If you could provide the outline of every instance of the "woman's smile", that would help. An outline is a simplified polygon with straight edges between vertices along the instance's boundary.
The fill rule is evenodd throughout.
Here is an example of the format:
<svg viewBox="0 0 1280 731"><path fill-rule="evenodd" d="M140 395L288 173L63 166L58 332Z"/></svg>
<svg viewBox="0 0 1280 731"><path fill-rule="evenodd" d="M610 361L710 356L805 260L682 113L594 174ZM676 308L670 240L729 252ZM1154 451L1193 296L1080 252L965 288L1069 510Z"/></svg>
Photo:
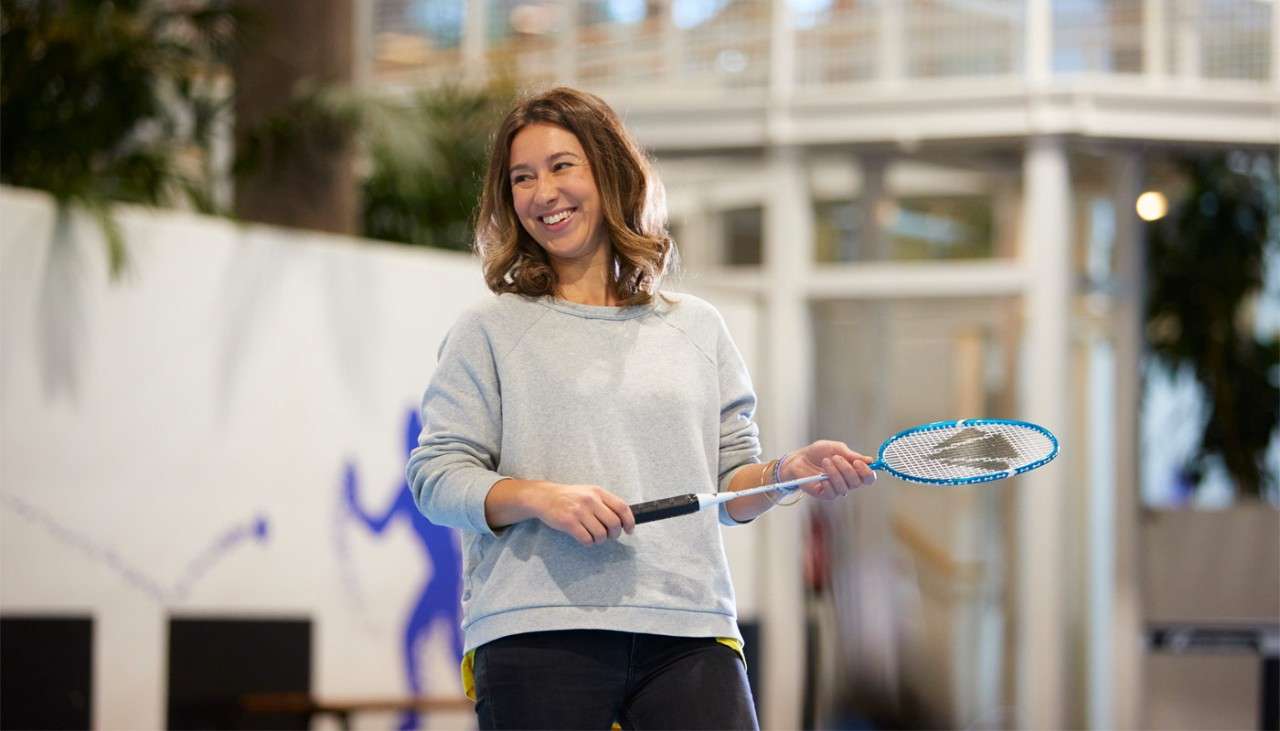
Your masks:
<svg viewBox="0 0 1280 731"><path fill-rule="evenodd" d="M556 232L564 230L567 226L568 222L576 211L576 208L568 208L546 215L539 217L543 224L549 231Z"/></svg>

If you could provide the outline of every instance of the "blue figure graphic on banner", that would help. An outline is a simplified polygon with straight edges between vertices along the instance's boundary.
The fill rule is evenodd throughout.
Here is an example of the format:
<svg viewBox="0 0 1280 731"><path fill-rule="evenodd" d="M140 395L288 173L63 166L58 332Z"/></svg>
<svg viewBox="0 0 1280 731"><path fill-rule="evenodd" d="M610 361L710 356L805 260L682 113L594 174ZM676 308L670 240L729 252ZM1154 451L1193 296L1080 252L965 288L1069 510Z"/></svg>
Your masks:
<svg viewBox="0 0 1280 731"><path fill-rule="evenodd" d="M460 620L461 561L455 535L452 530L431 523L419 512L403 475L390 505L380 516L365 512L359 501L359 478L354 464L348 462L345 469L344 484L345 503L353 514L375 535L381 535L397 516L408 520L428 557L432 567L431 576L408 617L402 638L402 651L407 685L414 696L422 696L424 688L415 650L435 622L443 622L449 633L452 652L457 663L462 660L462 637ZM405 424L404 441L406 456L415 446L422 426L417 410L411 410ZM417 712L408 711L402 716L399 728L403 730L419 728Z"/></svg>

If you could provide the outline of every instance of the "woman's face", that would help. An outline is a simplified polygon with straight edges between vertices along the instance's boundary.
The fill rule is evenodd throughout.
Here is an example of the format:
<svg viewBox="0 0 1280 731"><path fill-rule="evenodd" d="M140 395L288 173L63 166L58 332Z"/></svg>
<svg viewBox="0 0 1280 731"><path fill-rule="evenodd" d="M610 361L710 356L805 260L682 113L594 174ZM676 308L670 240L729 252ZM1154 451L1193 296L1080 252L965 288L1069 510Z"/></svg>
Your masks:
<svg viewBox="0 0 1280 731"><path fill-rule="evenodd" d="M608 234L604 224L602 202L585 152L574 134L558 126L542 123L526 125L511 142L509 175L515 211L525 229L551 257L553 264L575 262L588 263L608 254Z"/></svg>

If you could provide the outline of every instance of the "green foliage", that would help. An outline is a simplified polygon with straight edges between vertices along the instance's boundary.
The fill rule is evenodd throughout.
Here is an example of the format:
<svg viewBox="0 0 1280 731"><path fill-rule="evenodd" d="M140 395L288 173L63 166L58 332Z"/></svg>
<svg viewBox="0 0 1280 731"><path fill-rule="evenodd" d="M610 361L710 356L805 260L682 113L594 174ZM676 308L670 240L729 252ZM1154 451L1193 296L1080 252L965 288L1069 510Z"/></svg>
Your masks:
<svg viewBox="0 0 1280 731"><path fill-rule="evenodd" d="M303 163L315 163L335 154L343 154L349 140L362 124L366 102L344 86L306 82L299 85L295 92L278 111L245 131L243 140L237 151L233 172L238 180L275 166ZM323 174L321 166L316 166L315 174Z"/></svg>
<svg viewBox="0 0 1280 731"><path fill-rule="evenodd" d="M516 99L514 89L504 81L481 87L467 87L453 83L415 91L406 96L371 96L340 87L306 85L280 111L248 133L235 164L237 175L245 175L287 159L309 159L334 149L341 141L353 136L361 155L361 234L367 237L408 244L469 251L473 211L479 199L492 132Z"/></svg>
<svg viewBox="0 0 1280 731"><path fill-rule="evenodd" d="M109 214L112 200L162 205L182 195L199 210L213 210L212 177L205 151L218 116L224 112L229 96L218 82L217 71L231 53L236 23L232 13L213 2L157 2L145 0L0 0L0 178L4 183L50 191L61 205L80 204L102 221L113 275L125 267L125 245Z"/></svg>
<svg viewBox="0 0 1280 731"><path fill-rule="evenodd" d="M1179 164L1188 182L1187 192L1167 217L1152 225L1148 239L1147 338L1153 356L1172 370L1189 366L1203 389L1210 410L1198 453L1187 468L1192 475L1202 474L1208 457L1221 457L1240 494L1258 496L1275 487L1276 476L1268 474L1262 465L1271 435L1280 424L1280 339L1272 332L1261 341L1254 330L1252 313L1263 290L1263 266L1269 249L1273 260L1280 257L1280 196L1277 192L1276 159L1271 155L1236 153L1225 159L1220 156L1185 158Z"/></svg>
<svg viewBox="0 0 1280 731"><path fill-rule="evenodd" d="M463 250L470 249L472 218L482 187L491 136L504 113L513 105L514 92L504 84L477 89L449 86L416 93L405 101L369 106L362 134L368 156L369 173L362 183L362 233L369 237L412 244Z"/></svg>
<svg viewBox="0 0 1280 731"><path fill-rule="evenodd" d="M218 123L231 113L232 92L229 72L238 31L246 20L223 0L0 0L0 115L0 182L49 191L61 205L80 205L102 224L113 276L126 266L125 244L110 213L113 201L163 205L184 201L201 212L222 213L213 192L221 174L211 166L210 144ZM268 168L282 160L322 158L353 134L363 155L363 234L403 243L469 249L471 214L479 195L489 135L516 95L508 83L473 89L451 84L392 99L372 99L335 86L301 88L283 111L247 133L234 165L237 174Z"/></svg>

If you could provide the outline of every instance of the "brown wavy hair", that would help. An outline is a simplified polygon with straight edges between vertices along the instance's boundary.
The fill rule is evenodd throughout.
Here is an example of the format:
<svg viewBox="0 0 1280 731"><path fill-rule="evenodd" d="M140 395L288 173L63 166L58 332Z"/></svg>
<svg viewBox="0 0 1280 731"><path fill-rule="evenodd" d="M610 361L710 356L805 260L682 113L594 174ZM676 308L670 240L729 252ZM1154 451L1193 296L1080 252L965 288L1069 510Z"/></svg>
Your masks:
<svg viewBox="0 0 1280 731"><path fill-rule="evenodd" d="M675 245L667 231L665 191L648 158L613 111L602 99L589 93L560 86L520 101L503 120L494 138L475 222L475 249L480 256L486 284L495 293L510 292L532 297L554 294L559 280L545 252L524 228L516 215L509 176L510 151L513 138L528 125L539 123L555 125L574 134L584 150L602 202L603 216L613 255L609 286L621 306L647 304L657 292L663 277L675 267Z"/></svg>

